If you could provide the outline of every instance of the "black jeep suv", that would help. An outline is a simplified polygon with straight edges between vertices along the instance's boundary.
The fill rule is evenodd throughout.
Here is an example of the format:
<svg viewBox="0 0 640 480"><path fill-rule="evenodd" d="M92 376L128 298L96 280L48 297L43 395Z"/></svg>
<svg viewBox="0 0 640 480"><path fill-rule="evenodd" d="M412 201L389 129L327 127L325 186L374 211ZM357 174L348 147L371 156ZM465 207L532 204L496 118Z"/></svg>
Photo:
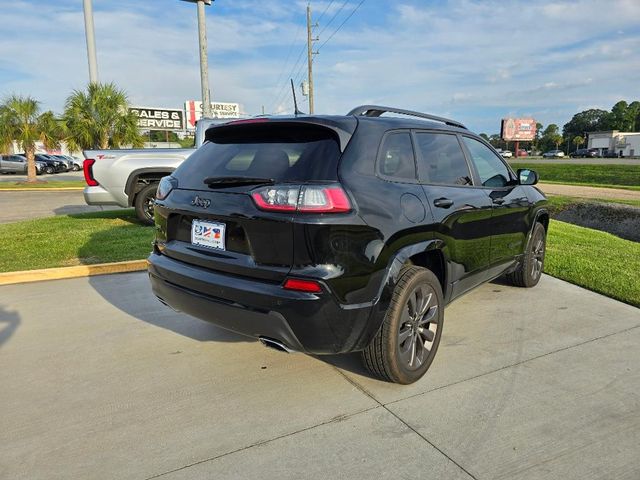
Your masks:
<svg viewBox="0 0 640 480"><path fill-rule="evenodd" d="M207 129L206 142L158 186L155 216L157 235L148 266L154 294L167 305L225 328L260 339L266 345L286 351L326 354L362 351L365 366L378 377L398 383L413 383L429 369L441 339L445 305L474 287L504 274L515 285L530 287L538 283L543 267L548 216L545 196L536 187L537 173L521 169L515 174L492 147L458 122L426 114L378 106L361 106L344 116L306 116L257 118L232 122ZM385 113L400 114L404 117L381 116Z"/></svg>

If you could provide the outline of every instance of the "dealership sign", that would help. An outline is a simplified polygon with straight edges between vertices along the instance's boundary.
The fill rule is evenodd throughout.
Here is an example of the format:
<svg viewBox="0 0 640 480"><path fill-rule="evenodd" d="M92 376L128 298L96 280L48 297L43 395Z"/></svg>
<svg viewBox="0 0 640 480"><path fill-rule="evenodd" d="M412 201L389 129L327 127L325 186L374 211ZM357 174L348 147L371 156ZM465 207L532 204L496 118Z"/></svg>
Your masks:
<svg viewBox="0 0 640 480"><path fill-rule="evenodd" d="M507 118L502 119L501 128L501 138L506 141L531 141L535 139L536 131L536 121L532 118Z"/></svg>
<svg viewBox="0 0 640 480"><path fill-rule="evenodd" d="M240 115L240 107L239 103L211 102L212 118L238 118ZM197 121L202 117L202 102L191 100L185 102L185 110L187 118L187 128L194 129Z"/></svg>
<svg viewBox="0 0 640 480"><path fill-rule="evenodd" d="M152 108L140 107L133 107L128 110L138 115L138 127L142 130L153 130L182 131L185 129L184 112L179 109Z"/></svg>

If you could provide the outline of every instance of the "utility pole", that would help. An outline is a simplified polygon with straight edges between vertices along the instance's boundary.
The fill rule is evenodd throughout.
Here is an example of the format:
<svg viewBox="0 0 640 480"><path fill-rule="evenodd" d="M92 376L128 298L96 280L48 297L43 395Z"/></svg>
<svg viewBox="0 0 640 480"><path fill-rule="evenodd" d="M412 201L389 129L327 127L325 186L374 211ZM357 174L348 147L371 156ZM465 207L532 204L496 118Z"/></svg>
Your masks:
<svg viewBox="0 0 640 480"><path fill-rule="evenodd" d="M198 22L199 44L200 67L201 81L202 109L202 116L208 118L212 117L208 72L208 63L207 40L206 31L205 8L205 4L210 6L213 0L183 0L197 4L197 14Z"/></svg>
<svg viewBox="0 0 640 480"><path fill-rule="evenodd" d="M98 83L98 75L97 60L94 27L92 5L92 0L83 0L84 17L87 48L87 52L89 71L89 77L90 83Z"/></svg>
<svg viewBox="0 0 640 480"><path fill-rule="evenodd" d="M312 39L312 28L313 26L311 22L311 8L309 4L307 6L307 23L308 57L308 74L309 96L309 113L312 114L314 113L314 94L313 71L313 41L317 39Z"/></svg>

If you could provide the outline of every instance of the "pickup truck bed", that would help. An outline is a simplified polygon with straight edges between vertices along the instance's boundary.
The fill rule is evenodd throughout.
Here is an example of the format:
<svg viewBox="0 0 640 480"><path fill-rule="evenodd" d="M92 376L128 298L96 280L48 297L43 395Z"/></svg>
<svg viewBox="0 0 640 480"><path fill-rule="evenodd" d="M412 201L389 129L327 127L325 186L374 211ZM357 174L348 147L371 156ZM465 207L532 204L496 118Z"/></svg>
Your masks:
<svg viewBox="0 0 640 480"><path fill-rule="evenodd" d="M196 148L185 149L145 149L113 150L87 150L83 152L86 159L83 166L87 185L84 190L84 198L88 205L116 205L122 207L135 207L138 218L146 223L153 224L153 205L157 185L161 178L172 173ZM217 124L225 123L232 119L200 119L196 126L196 146L199 147L203 142L206 129Z"/></svg>

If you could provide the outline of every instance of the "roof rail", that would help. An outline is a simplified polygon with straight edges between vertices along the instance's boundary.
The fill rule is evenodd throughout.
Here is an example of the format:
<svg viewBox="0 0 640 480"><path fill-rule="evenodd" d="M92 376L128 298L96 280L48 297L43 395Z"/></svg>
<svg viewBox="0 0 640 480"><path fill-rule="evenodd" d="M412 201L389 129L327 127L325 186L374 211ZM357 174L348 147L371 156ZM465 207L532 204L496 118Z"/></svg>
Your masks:
<svg viewBox="0 0 640 480"><path fill-rule="evenodd" d="M361 105L351 110L347 115L363 116L370 117L379 117L385 113L394 113L417 117L444 123L448 125L464 129L468 129L462 123L446 118L424 113L396 108L376 105Z"/></svg>

